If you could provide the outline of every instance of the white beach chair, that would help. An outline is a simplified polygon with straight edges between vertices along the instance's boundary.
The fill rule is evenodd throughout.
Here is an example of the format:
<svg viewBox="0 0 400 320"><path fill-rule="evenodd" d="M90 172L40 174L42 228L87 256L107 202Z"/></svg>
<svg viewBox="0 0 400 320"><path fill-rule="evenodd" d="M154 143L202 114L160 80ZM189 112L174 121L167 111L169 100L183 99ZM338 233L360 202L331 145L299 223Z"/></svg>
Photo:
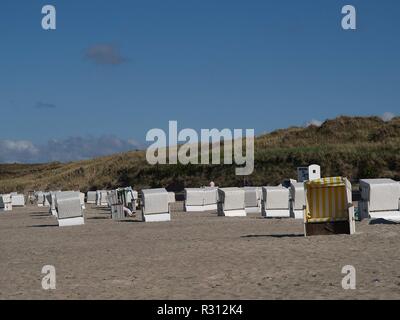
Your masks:
<svg viewBox="0 0 400 320"><path fill-rule="evenodd" d="M193 212L216 211L217 207L218 189L213 187L208 187L204 188L185 188L185 199L184 206L186 212Z"/></svg>
<svg viewBox="0 0 400 320"><path fill-rule="evenodd" d="M229 188L222 188L218 189L218 216L237 217L246 217L245 202L245 191L242 189L234 187Z"/></svg>
<svg viewBox="0 0 400 320"><path fill-rule="evenodd" d="M173 192L168 192L169 200L170 205L171 203L175 203L176 202L175 193Z"/></svg>
<svg viewBox="0 0 400 320"><path fill-rule="evenodd" d="M85 193L79 192L80 201L82 209L83 210L85 210L86 209L85 204Z"/></svg>
<svg viewBox="0 0 400 320"><path fill-rule="evenodd" d="M108 198L108 191L104 190L98 190L96 193L96 205L100 207L107 207L109 205Z"/></svg>
<svg viewBox="0 0 400 320"><path fill-rule="evenodd" d="M111 210L112 219L116 220L120 220L124 219L128 216L133 216L136 211L136 200L134 196L134 192L130 186L126 188L119 188L115 190L110 191L108 195L109 203Z"/></svg>
<svg viewBox="0 0 400 320"><path fill-rule="evenodd" d="M360 216L360 218L382 219L391 221L400 222L400 210L399 206L400 192L400 185L398 182L391 179L361 179L359 186L361 194L361 199L358 204Z"/></svg>
<svg viewBox="0 0 400 320"><path fill-rule="evenodd" d="M68 192L59 192L55 194L56 198L55 202L56 202L57 215L58 221L60 227L68 226L83 225L84 223L84 217L81 205L80 194L79 192L66 191Z"/></svg>
<svg viewBox="0 0 400 320"><path fill-rule="evenodd" d="M245 192L245 209L246 213L261 213L261 208L262 188L260 187L244 187L243 189Z"/></svg>
<svg viewBox="0 0 400 320"><path fill-rule="evenodd" d="M142 199L142 220L146 222L154 222L169 221L171 220L170 207L170 203L171 199L169 194L165 188L161 188L157 189L145 189L141 191Z"/></svg>
<svg viewBox="0 0 400 320"><path fill-rule="evenodd" d="M300 219L303 220L304 218L305 195L304 183L292 182L289 191L290 189L290 207L291 217L296 219Z"/></svg>
<svg viewBox="0 0 400 320"><path fill-rule="evenodd" d="M45 198L45 194L43 192L39 191L40 192L36 192L37 205L38 207L42 207L44 206Z"/></svg>
<svg viewBox="0 0 400 320"><path fill-rule="evenodd" d="M204 190L201 188L185 188L184 192L185 196L184 206L186 212L200 212L204 211Z"/></svg>
<svg viewBox="0 0 400 320"><path fill-rule="evenodd" d="M10 194L4 194L0 195L0 211L12 211L13 206L12 203L12 199Z"/></svg>
<svg viewBox="0 0 400 320"><path fill-rule="evenodd" d="M48 192L44 192L43 195L44 199L43 206L46 207L50 207L50 205L49 201L48 196L50 193Z"/></svg>
<svg viewBox="0 0 400 320"><path fill-rule="evenodd" d="M50 213L54 216L57 217L56 200L56 193L58 192L51 191L47 197L50 204L50 208L49 213Z"/></svg>
<svg viewBox="0 0 400 320"><path fill-rule="evenodd" d="M25 205L25 198L23 194L21 194L13 193L12 195L11 193L12 206L15 207L24 207Z"/></svg>
<svg viewBox="0 0 400 320"><path fill-rule="evenodd" d="M86 199L86 203L89 204L96 204L96 191L88 191L87 194Z"/></svg>
<svg viewBox="0 0 400 320"><path fill-rule="evenodd" d="M138 199L138 193L131 188L133 187L127 187L125 188L121 188L117 189L118 198L119 198L121 203L132 212L132 213L136 211Z"/></svg>
<svg viewBox="0 0 400 320"><path fill-rule="evenodd" d="M134 200L135 210L139 207L139 196L138 191L134 190L132 190L132 192Z"/></svg>
<svg viewBox="0 0 400 320"><path fill-rule="evenodd" d="M110 207L111 212L111 216L113 220L120 220L125 219L124 206L122 199L119 199L117 190L111 190L108 196Z"/></svg>
<svg viewBox="0 0 400 320"><path fill-rule="evenodd" d="M262 188L262 216L269 218L290 218L289 199L289 189L282 186L268 186Z"/></svg>
<svg viewBox="0 0 400 320"><path fill-rule="evenodd" d="M203 211L214 211L216 212L218 208L218 188L216 187L205 187L201 189L203 189L204 197Z"/></svg>

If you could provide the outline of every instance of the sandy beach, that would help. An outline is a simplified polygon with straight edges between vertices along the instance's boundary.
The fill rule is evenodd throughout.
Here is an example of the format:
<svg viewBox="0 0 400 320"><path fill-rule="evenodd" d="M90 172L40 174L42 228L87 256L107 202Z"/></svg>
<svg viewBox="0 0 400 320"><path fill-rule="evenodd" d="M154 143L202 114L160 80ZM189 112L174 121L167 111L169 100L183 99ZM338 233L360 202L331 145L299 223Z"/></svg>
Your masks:
<svg viewBox="0 0 400 320"><path fill-rule="evenodd" d="M88 206L85 211L86 225L77 227L59 228L56 219L47 213L48 209L31 206L24 208L16 208L10 213L0 212L0 299L352 299L400 299L400 225L380 224L370 225L368 220L356 224L357 235L303 237L303 222L290 219L263 219L254 214L245 218L233 218L219 217L214 213L182 213L179 204L172 216L173 221L165 223L144 223L132 220L120 222L110 220L109 210ZM56 269L56 290L43 290L41 285L42 277L41 270L44 265L53 265ZM344 290L341 285L342 277L341 270L344 265L353 265L356 269L356 290Z"/></svg>

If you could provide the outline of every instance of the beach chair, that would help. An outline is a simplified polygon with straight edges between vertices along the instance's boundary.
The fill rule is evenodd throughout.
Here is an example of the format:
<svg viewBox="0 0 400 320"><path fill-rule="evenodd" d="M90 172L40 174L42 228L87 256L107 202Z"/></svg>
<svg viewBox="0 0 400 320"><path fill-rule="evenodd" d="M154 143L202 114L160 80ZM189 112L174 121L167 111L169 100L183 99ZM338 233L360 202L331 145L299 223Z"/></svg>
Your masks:
<svg viewBox="0 0 400 320"><path fill-rule="evenodd" d="M219 216L236 217L246 217L245 202L245 191L242 189L234 187L230 188L222 188L218 189L218 206L217 211Z"/></svg>
<svg viewBox="0 0 400 320"><path fill-rule="evenodd" d="M400 185L398 182L391 179L362 179L359 183L359 187L361 195L361 199L358 204L360 220L366 218L377 219L381 219L398 222L400 221L400 210L399 206L400 192Z"/></svg>
<svg viewBox="0 0 400 320"><path fill-rule="evenodd" d="M86 199L86 203L89 204L96 204L96 191L88 191L87 194Z"/></svg>
<svg viewBox="0 0 400 320"><path fill-rule="evenodd" d="M217 210L217 202L218 194L217 196L218 188L209 187L205 188L185 188L185 197L184 206L186 212L202 212L206 211Z"/></svg>
<svg viewBox="0 0 400 320"><path fill-rule="evenodd" d="M175 193L173 192L168 192L168 197L170 205L171 203L175 203L176 202Z"/></svg>
<svg viewBox="0 0 400 320"><path fill-rule="evenodd" d="M245 192L245 209L246 213L261 213L261 208L262 188L260 187L251 187L247 186L249 187L244 187L243 189Z"/></svg>
<svg viewBox="0 0 400 320"><path fill-rule="evenodd" d="M42 207L44 206L45 198L45 194L42 192L40 191L36 193L37 205L38 207Z"/></svg>
<svg viewBox="0 0 400 320"><path fill-rule="evenodd" d="M118 198L121 204L122 204L132 212L132 213L137 211L136 210L137 205L136 205L138 197L138 193L131 188L133 187L127 187L125 188L118 188L117 191Z"/></svg>
<svg viewBox="0 0 400 320"><path fill-rule="evenodd" d="M133 201L135 210L136 212L136 210L139 206L139 196L138 191L134 190L132 190L133 197L134 199L134 203Z"/></svg>
<svg viewBox="0 0 400 320"><path fill-rule="evenodd" d="M304 220L304 216L305 196L304 183L292 182L290 186L290 215L292 218Z"/></svg>
<svg viewBox="0 0 400 320"><path fill-rule="evenodd" d="M328 177L305 182L305 192L306 202L304 216L304 230L305 236L336 234L355 234L355 228L354 207L352 201L352 191L350 182L345 177Z"/></svg>
<svg viewBox="0 0 400 320"><path fill-rule="evenodd" d="M111 218L114 220L120 220L125 219L124 207L123 200L118 197L118 190L111 190L108 196L110 206L111 214Z"/></svg>
<svg viewBox="0 0 400 320"><path fill-rule="evenodd" d="M170 203L171 199L169 194L165 188L161 188L157 189L145 189L141 191L142 205L142 221L149 222L171 221L170 207Z"/></svg>
<svg viewBox="0 0 400 320"><path fill-rule="evenodd" d="M96 193L96 205L102 207L107 207L109 205L108 198L108 191L104 190L98 190Z"/></svg>
<svg viewBox="0 0 400 320"><path fill-rule="evenodd" d="M50 194L49 192L45 192L44 194L43 192L44 203L43 201L43 206L46 207L50 207L49 198L48 200L48 195Z"/></svg>
<svg viewBox="0 0 400 320"><path fill-rule="evenodd" d="M12 211L13 205L12 207L12 202L11 195L9 194L3 194L1 195L0 196L0 211Z"/></svg>
<svg viewBox="0 0 400 320"><path fill-rule="evenodd" d="M216 212L218 208L218 188L216 187L205 187L201 189L203 189L204 199L203 207L203 211L214 211Z"/></svg>
<svg viewBox="0 0 400 320"><path fill-rule="evenodd" d="M85 204L85 194L81 192L79 192L80 201L82 209L84 210L86 209Z"/></svg>
<svg viewBox="0 0 400 320"><path fill-rule="evenodd" d="M81 206L80 193L78 192L69 191L65 192L57 192L55 195L55 199L57 214L58 222L60 227L80 225L84 225L84 220L83 211Z"/></svg>
<svg viewBox="0 0 400 320"><path fill-rule="evenodd" d="M128 216L132 216L136 211L136 205L133 191L131 187L125 188L119 188L116 190L111 190L108 194L108 198L109 204L111 211L111 215L113 220L120 220L124 219Z"/></svg>
<svg viewBox="0 0 400 320"><path fill-rule="evenodd" d="M25 198L23 194L12 193L11 196L12 206L15 207L24 207L25 205Z"/></svg>
<svg viewBox="0 0 400 320"><path fill-rule="evenodd" d="M50 204L50 208L49 213L57 217L56 200L56 192L51 191L47 197Z"/></svg>
<svg viewBox="0 0 400 320"><path fill-rule="evenodd" d="M268 218L290 218L289 199L289 189L282 186L268 186L262 188L262 216Z"/></svg>

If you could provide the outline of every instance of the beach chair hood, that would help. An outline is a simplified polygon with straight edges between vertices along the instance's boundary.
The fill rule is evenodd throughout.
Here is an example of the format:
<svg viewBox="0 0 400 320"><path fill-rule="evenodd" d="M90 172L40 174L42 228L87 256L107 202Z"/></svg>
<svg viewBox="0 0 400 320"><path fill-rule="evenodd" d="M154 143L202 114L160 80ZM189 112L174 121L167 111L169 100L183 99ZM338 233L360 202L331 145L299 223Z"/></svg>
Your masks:
<svg viewBox="0 0 400 320"><path fill-rule="evenodd" d="M349 220L349 209L352 205L351 186L350 182L346 178L340 177L331 177L327 178L323 178L305 182L306 190L306 203L305 218L307 222L324 222L347 221Z"/></svg>

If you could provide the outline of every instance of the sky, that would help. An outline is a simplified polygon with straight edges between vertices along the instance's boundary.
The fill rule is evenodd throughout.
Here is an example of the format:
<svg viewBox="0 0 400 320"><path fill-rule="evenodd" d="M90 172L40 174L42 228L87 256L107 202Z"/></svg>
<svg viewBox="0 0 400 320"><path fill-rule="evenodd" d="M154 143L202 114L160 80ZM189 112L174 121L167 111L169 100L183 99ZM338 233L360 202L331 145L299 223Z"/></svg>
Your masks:
<svg viewBox="0 0 400 320"><path fill-rule="evenodd" d="M43 1L3 0L0 13L0 162L72 161L144 147L146 143L146 133L153 128L168 129L168 120L178 120L178 128L209 129L254 129L257 134L291 126L301 126L341 115L398 115L400 111L400 0L332 0L326 1L304 0L250 0L246 1L226 0L123 0L105 1L51 0ZM342 6L352 4L357 9L357 30L345 30L341 28ZM54 5L57 13L57 30L43 30L41 9L46 4Z"/></svg>

